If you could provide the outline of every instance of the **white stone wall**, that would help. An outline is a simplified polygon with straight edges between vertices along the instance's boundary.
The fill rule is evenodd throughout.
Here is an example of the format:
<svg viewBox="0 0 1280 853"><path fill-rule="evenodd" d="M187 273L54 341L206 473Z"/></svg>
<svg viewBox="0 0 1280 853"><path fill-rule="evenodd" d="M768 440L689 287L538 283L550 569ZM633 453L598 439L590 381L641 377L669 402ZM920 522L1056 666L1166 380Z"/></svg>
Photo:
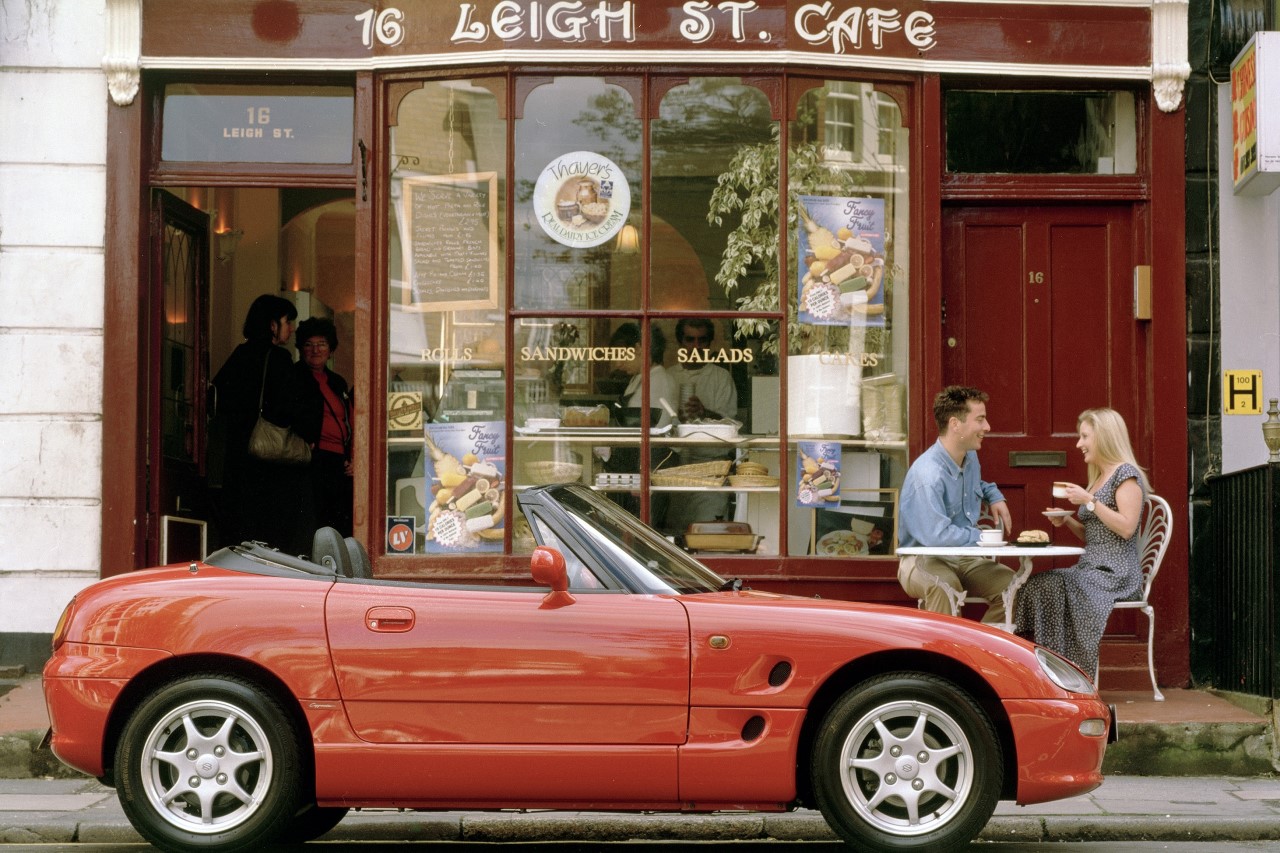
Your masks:
<svg viewBox="0 0 1280 853"><path fill-rule="evenodd" d="M101 65L104 52L105 0L0 0L0 634L49 634L69 596L100 576L105 173L107 88Z"/></svg>
<svg viewBox="0 0 1280 853"><path fill-rule="evenodd" d="M1229 83L1218 88L1219 150L1219 205L1221 344L1221 366L1223 370L1261 370L1263 375L1263 410L1265 414L1270 398L1280 398L1280 189L1262 197L1235 196L1232 187L1232 121ZM1269 454L1260 429L1266 415L1222 415L1222 471L1226 473L1266 464Z"/></svg>

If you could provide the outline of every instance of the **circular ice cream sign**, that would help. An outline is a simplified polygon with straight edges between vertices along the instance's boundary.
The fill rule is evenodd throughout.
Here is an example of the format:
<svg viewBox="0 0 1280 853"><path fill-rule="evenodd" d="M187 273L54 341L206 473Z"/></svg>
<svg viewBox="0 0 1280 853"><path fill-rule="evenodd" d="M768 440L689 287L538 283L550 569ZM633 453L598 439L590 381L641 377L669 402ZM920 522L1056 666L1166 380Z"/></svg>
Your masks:
<svg viewBox="0 0 1280 853"><path fill-rule="evenodd" d="M626 222L631 202L628 183L620 167L608 158L592 152L579 151L565 154L551 161L540 173L535 186L533 198L534 211L542 227L551 238L564 245L579 248L587 248L599 245L614 237Z"/></svg>

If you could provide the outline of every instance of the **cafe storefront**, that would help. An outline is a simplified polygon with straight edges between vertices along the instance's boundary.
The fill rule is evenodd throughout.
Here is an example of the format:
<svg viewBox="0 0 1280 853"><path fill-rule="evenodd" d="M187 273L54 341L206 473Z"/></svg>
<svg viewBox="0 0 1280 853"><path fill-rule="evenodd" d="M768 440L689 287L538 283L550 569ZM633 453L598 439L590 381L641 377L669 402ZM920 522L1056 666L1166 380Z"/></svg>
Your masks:
<svg viewBox="0 0 1280 853"><path fill-rule="evenodd" d="M517 570L534 543L513 507L521 489L571 481L599 490L731 576L773 591L903 603L896 580L897 492L909 462L935 438L929 402L941 385L959 381L988 389L995 432L983 454L984 471L1010 495L1016 525L1037 527L1051 480L1084 477L1073 449L1076 412L1106 404L1124 412L1158 492L1185 495L1186 427L1155 422L1185 405L1181 86L1186 74L1186 5L908 2L885 8L833 2L404 1L394 5L215 0L193 5L141 1L108 5L127 25L114 29L108 246L107 365L146 380L105 402L103 566L139 565L161 539L159 518L206 521L168 485L123 475L142 464L198 491L204 471L200 382L234 340L207 330L240 322L225 287L299 291L283 227L280 269L247 285L217 260L249 190L316 193L345 210L346 230L302 242L303 267L342 271L341 295L325 297L346 336L343 371L357 388L355 523L380 578L420 578L476 571L494 580ZM175 326L162 288L167 244L147 238L161 194L193 212L188 292L199 309ZM1174 632L1161 673L1178 679L1187 651ZM1185 608L1186 576L1169 583L1169 609ZM147 433L177 429L185 440L147 442Z"/></svg>

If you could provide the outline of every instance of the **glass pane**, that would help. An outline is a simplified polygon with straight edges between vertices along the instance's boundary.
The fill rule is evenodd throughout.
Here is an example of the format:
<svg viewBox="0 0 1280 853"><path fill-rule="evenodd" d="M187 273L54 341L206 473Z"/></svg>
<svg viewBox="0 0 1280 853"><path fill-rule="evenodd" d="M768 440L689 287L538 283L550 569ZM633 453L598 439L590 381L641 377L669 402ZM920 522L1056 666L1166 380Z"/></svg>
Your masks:
<svg viewBox="0 0 1280 853"><path fill-rule="evenodd" d="M404 553L498 552L502 547L506 459L505 303L502 270L506 123L498 115L499 82L482 80L431 81L402 98L397 114L399 124L390 128L390 226L388 236L388 465L387 473L388 551Z"/></svg>
<svg viewBox="0 0 1280 853"><path fill-rule="evenodd" d="M650 464L652 525L696 552L780 554L779 497L781 484L779 418L780 383L777 354L765 351L769 341L776 347L779 321L686 318L660 324L672 341L665 371L678 402L678 421L671 432L653 438ZM749 525L736 534L714 534L709 538L687 538L698 531L689 525L718 521Z"/></svg>
<svg viewBox="0 0 1280 853"><path fill-rule="evenodd" d="M161 361L161 420L162 452L166 457L189 463L197 462L195 418L198 324L202 321L195 298L199 273L196 267L198 260L194 234L167 224L164 231L163 305L164 319L161 330L163 353Z"/></svg>
<svg viewBox="0 0 1280 853"><path fill-rule="evenodd" d="M1132 92L971 91L959 90L946 92L946 159L948 171L964 173L1007 173L1132 174L1136 172L1136 111Z"/></svg>
<svg viewBox="0 0 1280 853"><path fill-rule="evenodd" d="M908 358L909 210L908 138L897 101L868 83L831 81L804 94L789 133L789 257L785 270L788 304L786 383L791 470L786 472L790 555L849 556L892 553L892 510L866 530L866 517L883 511L881 489L896 489L905 474Z"/></svg>
<svg viewBox="0 0 1280 853"><path fill-rule="evenodd" d="M642 224L641 135L634 100L626 89L591 77L562 77L533 89L524 101L522 117L515 122L515 308L533 310L636 309L640 303L639 231Z"/></svg>
<svg viewBox="0 0 1280 853"><path fill-rule="evenodd" d="M734 78L696 78L669 91L661 99L658 117L650 125L652 172L650 262L650 300L655 309L687 311L778 311L777 291L768 286L777 263L778 169L778 124L772 120L769 101L761 91Z"/></svg>
<svg viewBox="0 0 1280 853"><path fill-rule="evenodd" d="M346 86L253 86L199 83L178 83L165 85L161 153L162 160L170 162L257 162L322 164L347 164L352 162L354 115L354 90Z"/></svg>
<svg viewBox="0 0 1280 853"><path fill-rule="evenodd" d="M640 438L638 422L624 435L610 428L623 426L619 403L641 354L637 340L621 340L613 334L613 320L549 317L516 319L514 325L516 441L512 459L517 487L567 482L594 483L596 473L620 471L635 474Z"/></svg>

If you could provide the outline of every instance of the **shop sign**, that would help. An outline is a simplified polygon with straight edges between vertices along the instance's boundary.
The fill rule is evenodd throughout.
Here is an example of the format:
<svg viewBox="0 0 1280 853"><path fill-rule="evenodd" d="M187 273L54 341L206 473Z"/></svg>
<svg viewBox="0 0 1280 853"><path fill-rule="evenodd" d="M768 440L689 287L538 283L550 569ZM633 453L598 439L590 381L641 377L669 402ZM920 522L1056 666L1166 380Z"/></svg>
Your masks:
<svg viewBox="0 0 1280 853"><path fill-rule="evenodd" d="M1233 187L1235 194L1250 196L1266 195L1280 186L1280 32L1257 32L1233 62L1231 70L1232 142Z"/></svg>
<svg viewBox="0 0 1280 853"><path fill-rule="evenodd" d="M389 430L421 430L423 425L423 409L422 394L418 392L393 392L388 395L387 412Z"/></svg>
<svg viewBox="0 0 1280 853"><path fill-rule="evenodd" d="M503 0L492 4L462 2L458 4L458 19L450 40L452 44L481 43L494 39L505 42L556 40L568 43L583 43L591 35L603 42L635 42L637 35L637 2L551 2ZM903 14L896 8L889 9L857 5L841 8L830 2L800 4L793 16L794 36L811 45L829 45L836 54L861 47L864 41L879 50L888 38L899 38L918 50L927 51L935 45L934 15L921 10ZM674 31L690 44L704 44L716 36L718 30L738 42L753 39L768 43L774 35L767 27L776 11L757 2L709 2L697 0L669 9L674 17Z"/></svg>
<svg viewBox="0 0 1280 853"><path fill-rule="evenodd" d="M424 484L426 493L431 494L426 525L425 553L451 553L501 551L502 546L505 497L505 424L499 420L452 423L427 423L424 428Z"/></svg>
<svg viewBox="0 0 1280 853"><path fill-rule="evenodd" d="M388 553L397 554L413 553L416 541L416 519L412 516L388 516L386 520L386 545Z"/></svg>
<svg viewBox="0 0 1280 853"><path fill-rule="evenodd" d="M633 361L637 356L637 350L633 347L550 346L543 347L533 346L520 347L520 359L527 362L620 362Z"/></svg>
<svg viewBox="0 0 1280 853"><path fill-rule="evenodd" d="M842 446L839 442L819 441L799 441L797 445L796 506L800 508L824 507L839 501L842 460Z"/></svg>
<svg viewBox="0 0 1280 853"><path fill-rule="evenodd" d="M407 271L409 305L417 310L443 311L496 308L499 276L497 178L494 172L426 176L411 176L403 179L399 221Z"/></svg>
<svg viewBox="0 0 1280 853"><path fill-rule="evenodd" d="M191 32L225 32L223 55L242 68L245 60L288 59L296 68L403 68L414 64L437 65L454 58L463 63L485 62L508 50L513 61L528 62L538 53L553 61L606 62L616 53L619 62L756 61L768 55L784 62L863 63L900 70L955 63L955 70L975 71L987 63L1025 68L1124 69L1129 79L1150 80L1152 57L1152 10L1147 4L1088 2L1065 4L971 0L962 3L919 0L599 0L400 0L389 3L246 3L242 0L203 0L198 5L144 0L143 53L153 67L167 67L169 59L188 56ZM207 66L212 57L207 50L199 54ZM1061 37L1066 26L1073 38Z"/></svg>
<svg viewBox="0 0 1280 853"><path fill-rule="evenodd" d="M615 236L627 222L631 200L629 184L620 167L608 158L592 152L576 151L554 158L541 172L536 182L532 199L535 216L545 232L555 241L571 248L588 248L600 245Z"/></svg>
<svg viewBox="0 0 1280 853"><path fill-rule="evenodd" d="M883 199L816 196L799 196L800 223L797 228L799 264L796 274L800 323L864 327L885 325L884 305L885 245L885 204Z"/></svg>
<svg viewBox="0 0 1280 853"><path fill-rule="evenodd" d="M351 164L354 122L354 92L346 87L303 87L291 92L287 87L210 84L175 84L165 88L161 157L165 162L258 162L312 164Z"/></svg>
<svg viewBox="0 0 1280 853"><path fill-rule="evenodd" d="M676 360L678 364L744 364L754 362L754 351L749 348L734 348L728 347L716 349L706 348L688 348L682 347L676 350Z"/></svg>

